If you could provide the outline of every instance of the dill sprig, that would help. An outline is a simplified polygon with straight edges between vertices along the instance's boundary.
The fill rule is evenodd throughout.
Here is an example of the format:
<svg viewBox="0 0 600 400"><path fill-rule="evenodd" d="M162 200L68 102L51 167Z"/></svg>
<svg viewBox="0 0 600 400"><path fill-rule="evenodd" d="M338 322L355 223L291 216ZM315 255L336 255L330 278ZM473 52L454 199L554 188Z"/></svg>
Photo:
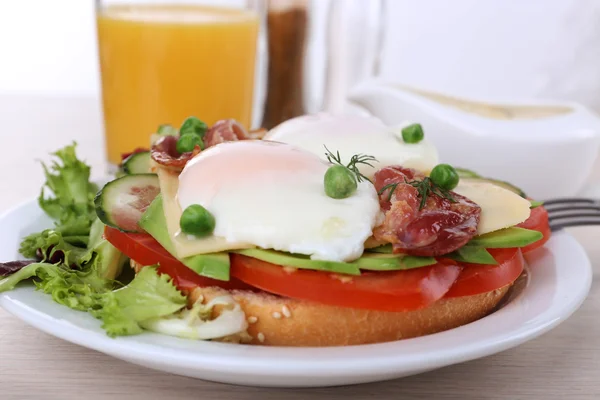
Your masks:
<svg viewBox="0 0 600 400"><path fill-rule="evenodd" d="M398 183L394 183L383 186L378 192L378 195L382 195L385 191L389 189L387 201L390 202L393 194L395 191L398 185Z"/></svg>
<svg viewBox="0 0 600 400"><path fill-rule="evenodd" d="M418 195L420 199L419 210L421 210L425 207L427 200L430 195L435 195L441 198L448 200L453 203L457 202L449 190L444 189L434 183L429 177L426 177L422 180L418 180L408 181L405 177L403 182L417 189ZM383 186L378 192L379 196L389 189L387 201L391 201L391 198L399 183L393 183Z"/></svg>
<svg viewBox="0 0 600 400"><path fill-rule="evenodd" d="M324 145L326 151L325 155L330 163L340 165L346 168L350 171L355 175L358 182L365 180L370 182L370 179L368 178L359 171L358 165L367 165L371 167L375 167L370 163L377 162L377 159L373 156L361 154L356 154L352 156L348 164L344 165L341 160L341 156L338 150L335 155Z"/></svg>

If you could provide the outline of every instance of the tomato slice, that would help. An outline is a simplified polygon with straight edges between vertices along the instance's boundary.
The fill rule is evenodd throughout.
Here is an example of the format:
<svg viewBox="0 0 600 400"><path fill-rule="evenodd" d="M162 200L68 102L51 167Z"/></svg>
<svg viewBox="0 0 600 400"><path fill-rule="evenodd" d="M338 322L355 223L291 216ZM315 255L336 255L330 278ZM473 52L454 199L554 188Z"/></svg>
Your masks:
<svg viewBox="0 0 600 400"><path fill-rule="evenodd" d="M105 238L119 250L138 263L144 265L159 265L158 271L167 274L172 277L176 286L183 291L190 291L197 287L203 287L216 286L227 289L251 289L245 284L236 279L232 279L229 281L221 281L201 276L175 258L169 253L151 236L147 234L135 233L126 233L110 227L106 227L104 233Z"/></svg>
<svg viewBox="0 0 600 400"><path fill-rule="evenodd" d="M523 271L525 263L520 249L487 249L497 261L499 265L463 264L464 267L456 281L445 297L457 297L474 295L491 291L505 286L515 281Z"/></svg>
<svg viewBox="0 0 600 400"><path fill-rule="evenodd" d="M549 224L548 213L546 209L542 206L539 206L532 209L530 216L527 220L517 226L528 229L540 231L544 235L542 239L525 247L521 248L521 250L524 254L536 249L542 246L549 240L551 236L551 232Z"/></svg>
<svg viewBox="0 0 600 400"><path fill-rule="evenodd" d="M360 276L344 276L318 271L297 269L290 272L278 265L237 254L231 254L231 274L243 282L268 292L288 297L313 301L323 304L353 308L387 311L408 311L425 307L440 299L450 288L460 272L461 267L448 261L431 266L409 270L388 272L364 273Z"/></svg>

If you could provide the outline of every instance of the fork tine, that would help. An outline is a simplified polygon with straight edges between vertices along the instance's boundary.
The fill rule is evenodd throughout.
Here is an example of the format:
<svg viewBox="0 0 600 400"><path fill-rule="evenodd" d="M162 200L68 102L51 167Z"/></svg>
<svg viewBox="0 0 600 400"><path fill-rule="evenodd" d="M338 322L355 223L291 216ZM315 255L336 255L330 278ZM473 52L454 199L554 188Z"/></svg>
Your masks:
<svg viewBox="0 0 600 400"><path fill-rule="evenodd" d="M559 198L555 199L548 200L543 202L544 207L556 205L570 205L572 206L576 204L598 204L595 200L587 198Z"/></svg>
<svg viewBox="0 0 600 400"><path fill-rule="evenodd" d="M555 207L550 206L547 210L549 214L555 214L564 212L581 211L596 211L600 212L600 205L561 205L555 204Z"/></svg>
<svg viewBox="0 0 600 400"><path fill-rule="evenodd" d="M570 210L570 212L565 212L558 214L553 213L549 213L549 219L551 222L563 220L567 219L582 218L600 218L600 212L592 213L586 212L582 212L579 210Z"/></svg>
<svg viewBox="0 0 600 400"><path fill-rule="evenodd" d="M551 230L559 230L563 228L577 226L600 225L600 201L589 198L557 198L545 201L544 206L548 212L550 226Z"/></svg>
<svg viewBox="0 0 600 400"><path fill-rule="evenodd" d="M583 219L585 220L574 219L555 222L555 221L550 222L550 228L553 232L565 228L570 227L581 226L585 226L600 225L600 216L596 219Z"/></svg>

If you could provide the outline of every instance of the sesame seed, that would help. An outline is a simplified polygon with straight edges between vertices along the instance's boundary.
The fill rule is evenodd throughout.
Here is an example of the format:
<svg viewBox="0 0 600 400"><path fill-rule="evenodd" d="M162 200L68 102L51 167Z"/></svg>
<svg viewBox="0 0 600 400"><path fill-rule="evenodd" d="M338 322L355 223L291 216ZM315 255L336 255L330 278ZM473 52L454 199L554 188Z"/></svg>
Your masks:
<svg viewBox="0 0 600 400"><path fill-rule="evenodd" d="M285 305L282 308L282 313L286 318L290 318L291 316L291 312L289 308Z"/></svg>
<svg viewBox="0 0 600 400"><path fill-rule="evenodd" d="M286 273L290 274L296 272L297 270L297 268L288 266L284 266L283 269Z"/></svg>
<svg viewBox="0 0 600 400"><path fill-rule="evenodd" d="M261 332L259 332L257 336L258 339L262 344L265 340L265 335Z"/></svg>
<svg viewBox="0 0 600 400"><path fill-rule="evenodd" d="M280 319L282 316L280 312L273 312L272 315L272 317L276 319Z"/></svg>
<svg viewBox="0 0 600 400"><path fill-rule="evenodd" d="M257 322L258 320L259 319L255 316L251 316L249 317L248 317L247 321L249 322L247 323L253 324Z"/></svg>

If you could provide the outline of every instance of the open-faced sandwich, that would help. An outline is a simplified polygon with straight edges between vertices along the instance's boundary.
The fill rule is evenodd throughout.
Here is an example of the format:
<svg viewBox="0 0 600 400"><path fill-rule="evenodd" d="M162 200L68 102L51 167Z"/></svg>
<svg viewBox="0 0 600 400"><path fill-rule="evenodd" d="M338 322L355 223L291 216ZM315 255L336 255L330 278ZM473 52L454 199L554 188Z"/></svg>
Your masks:
<svg viewBox="0 0 600 400"><path fill-rule="evenodd" d="M37 252L36 272L24 273L26 267L0 282L1 291L24 277L38 275L38 286L56 296L44 267L49 262L63 274L74 265L79 275L102 273L102 286L80 279L76 282L92 294L67 292L62 304L76 304L78 309L87 310L103 320L103 326L110 335L138 334L143 329L190 338L223 340L255 344L289 346L333 346L383 342L429 334L457 327L478 319L493 311L525 269L523 254L542 246L551 236L545 209L511 184L479 176L474 172L439 163L435 147L426 140L419 124L390 129L377 119L352 116L313 115L291 119L261 137L261 132L248 132L233 120L220 121L210 127L192 116L178 129L163 125L153 137L150 150L138 149L123 160L119 178L106 184L95 197L95 210L102 223L89 219L97 232L105 223L104 233L87 242L87 261L65 261L64 242L29 244L28 250ZM119 274L126 258L137 274L128 284ZM110 247L111 253L95 250L99 243ZM103 281L124 283L117 291Z"/></svg>

